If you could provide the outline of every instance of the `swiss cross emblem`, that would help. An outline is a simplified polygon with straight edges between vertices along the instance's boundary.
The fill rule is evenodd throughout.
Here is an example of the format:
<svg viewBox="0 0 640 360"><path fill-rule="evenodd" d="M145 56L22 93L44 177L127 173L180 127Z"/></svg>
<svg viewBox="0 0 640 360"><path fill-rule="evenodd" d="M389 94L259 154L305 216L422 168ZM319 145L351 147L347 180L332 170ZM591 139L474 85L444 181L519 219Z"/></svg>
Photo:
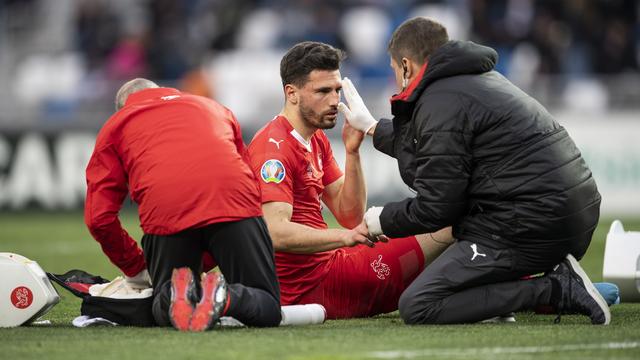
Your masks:
<svg viewBox="0 0 640 360"><path fill-rule="evenodd" d="M377 278L381 280L385 280L390 274L390 267L386 264L382 262L382 255L378 255L378 258L375 260L370 264L373 270L376 274Z"/></svg>
<svg viewBox="0 0 640 360"><path fill-rule="evenodd" d="M12 291L10 296L11 302L16 308L20 309L24 309L28 307L32 304L33 300L33 295L32 291L28 288L24 286L19 286Z"/></svg>

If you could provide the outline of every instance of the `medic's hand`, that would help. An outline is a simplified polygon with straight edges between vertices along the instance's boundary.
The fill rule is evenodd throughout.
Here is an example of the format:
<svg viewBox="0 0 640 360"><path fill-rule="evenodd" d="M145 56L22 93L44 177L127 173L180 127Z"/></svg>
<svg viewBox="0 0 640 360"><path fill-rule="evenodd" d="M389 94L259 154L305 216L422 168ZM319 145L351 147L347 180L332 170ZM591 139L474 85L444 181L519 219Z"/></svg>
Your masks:
<svg viewBox="0 0 640 360"><path fill-rule="evenodd" d="M364 216L364 222L368 228L368 232L371 237L380 237L383 233L379 217L384 207L374 207L369 208L366 212Z"/></svg>
<svg viewBox="0 0 640 360"><path fill-rule="evenodd" d="M349 124L354 128L361 131L366 134L378 123L370 113L351 81L351 80L345 77L342 81L342 88L344 96L347 102L348 106L341 102L338 106L338 110L343 113Z"/></svg>
<svg viewBox="0 0 640 360"><path fill-rule="evenodd" d="M362 233L366 235L369 240L373 243L379 242L383 242L385 243L389 241L388 237L384 235L374 235L370 234L365 218L356 228L353 229L357 229Z"/></svg>
<svg viewBox="0 0 640 360"><path fill-rule="evenodd" d="M134 289L143 289L150 288L152 285L149 273L147 269L144 269L135 276L131 277L125 275L126 284L130 287Z"/></svg>

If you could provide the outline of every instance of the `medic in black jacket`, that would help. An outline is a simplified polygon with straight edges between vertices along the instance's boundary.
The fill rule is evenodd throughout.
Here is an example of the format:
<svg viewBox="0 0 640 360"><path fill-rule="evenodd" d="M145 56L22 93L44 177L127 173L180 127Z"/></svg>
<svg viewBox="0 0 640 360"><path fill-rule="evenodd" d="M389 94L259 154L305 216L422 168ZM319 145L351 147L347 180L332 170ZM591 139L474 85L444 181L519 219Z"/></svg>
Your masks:
<svg viewBox="0 0 640 360"><path fill-rule="evenodd" d="M601 198L591 172L569 134L541 105L494 70L498 55L493 49L470 42L449 41L446 29L434 20L415 18L405 22L396 29L389 44L391 63L401 93L391 99L393 119L375 122L348 78L343 81L344 94L349 106L339 106L352 126L373 136L374 147L397 160L402 180L417 192L415 197L368 209L364 220L373 239L382 234L395 237L431 232L452 225L457 242L421 274L400 298L399 310L406 323L463 323L477 321L540 305L554 305L562 312L577 312L590 316L593 323L606 324L611 320L608 307L577 262L585 253L598 222ZM548 271L548 275L528 280L520 280L523 276Z"/></svg>

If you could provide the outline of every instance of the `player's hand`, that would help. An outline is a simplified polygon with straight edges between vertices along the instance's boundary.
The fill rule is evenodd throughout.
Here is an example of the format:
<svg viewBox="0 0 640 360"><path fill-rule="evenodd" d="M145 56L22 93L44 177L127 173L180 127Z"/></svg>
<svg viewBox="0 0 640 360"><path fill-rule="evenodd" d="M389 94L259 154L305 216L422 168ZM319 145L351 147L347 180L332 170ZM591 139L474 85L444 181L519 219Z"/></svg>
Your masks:
<svg viewBox="0 0 640 360"><path fill-rule="evenodd" d="M347 104L340 102L338 106L338 110L343 113L348 123L354 128L366 134L372 128L377 124L377 122L368 110L361 97L357 91L351 80L345 77L342 81L342 88Z"/></svg>
<svg viewBox="0 0 640 360"><path fill-rule="evenodd" d="M134 289L146 289L151 287L152 285L149 273L146 268L139 273L135 276L131 277L125 275L125 281L128 286Z"/></svg>
<svg viewBox="0 0 640 360"><path fill-rule="evenodd" d="M346 121L343 126L342 133L342 137L346 152L349 153L357 153L364 139L364 133L354 128Z"/></svg>
<svg viewBox="0 0 640 360"><path fill-rule="evenodd" d="M374 247L375 246L374 242L369 239L368 234L362 232L362 230L357 227L351 230L344 230L342 234L342 242L345 247L352 247L357 245L362 244L366 245L370 247Z"/></svg>

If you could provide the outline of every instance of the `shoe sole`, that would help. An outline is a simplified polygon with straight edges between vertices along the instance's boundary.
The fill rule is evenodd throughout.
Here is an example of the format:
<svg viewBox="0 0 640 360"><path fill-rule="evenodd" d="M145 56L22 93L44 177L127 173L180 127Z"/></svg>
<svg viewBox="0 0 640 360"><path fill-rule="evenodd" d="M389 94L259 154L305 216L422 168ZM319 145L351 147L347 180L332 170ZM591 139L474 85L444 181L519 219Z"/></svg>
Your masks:
<svg viewBox="0 0 640 360"><path fill-rule="evenodd" d="M497 316L481 321L481 323L515 323L516 321L515 315L514 313L511 313L500 316Z"/></svg>
<svg viewBox="0 0 640 360"><path fill-rule="evenodd" d="M609 307L604 299L600 294L591 281L580 265L578 261L570 254L565 258L569 261L572 271L581 278L586 290L589 294L596 302L603 312L605 316L605 322L600 325L609 325L611 320L611 315Z"/></svg>
<svg viewBox="0 0 640 360"><path fill-rule="evenodd" d="M205 275L202 281L202 297L199 303L197 304L190 321L189 330L196 332L208 330L220 317L226 302L227 292L224 286L224 278L216 273L210 273ZM221 291L225 292L222 294L217 294ZM221 299L218 297L224 297Z"/></svg>
<svg viewBox="0 0 640 360"><path fill-rule="evenodd" d="M175 329L182 331L188 331L193 311L193 307L188 297L189 290L193 280L193 274L189 268L174 269L171 281L171 303L169 311L170 320Z"/></svg>

